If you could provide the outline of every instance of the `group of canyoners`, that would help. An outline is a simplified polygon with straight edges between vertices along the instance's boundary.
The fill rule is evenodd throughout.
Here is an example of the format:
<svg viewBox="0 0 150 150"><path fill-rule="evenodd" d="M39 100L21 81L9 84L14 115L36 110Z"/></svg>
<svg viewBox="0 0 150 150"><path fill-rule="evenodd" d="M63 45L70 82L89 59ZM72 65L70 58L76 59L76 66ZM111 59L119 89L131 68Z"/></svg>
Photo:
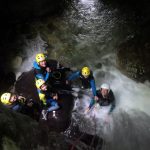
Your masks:
<svg viewBox="0 0 150 150"><path fill-rule="evenodd" d="M36 108L39 113L42 114L42 119L47 119L47 114L50 112L58 110L60 108L58 100L58 90L52 86L51 81L53 75L53 71L54 71L51 64L47 61L47 57L42 53L38 53L36 56L35 60L33 63L34 73L35 79L35 83L39 97L40 101L40 103L29 98L26 98L22 96L15 93L9 92L3 93L1 96L1 103L6 107L15 111L19 112L32 116L33 114L34 109ZM80 79L82 84L81 88L84 89L92 89L92 93L93 95L90 101L88 108L86 108L85 112L88 112L93 107L95 103L97 103L101 106L111 106L109 111L108 114L111 114L115 106L115 100L114 95L111 89L110 88L109 84L105 83L103 83L100 87L100 89L96 90L95 80L92 72L90 68L88 67L84 67L80 70L72 73L65 78L65 84L69 86L71 81L76 79ZM57 69L61 69L63 70L64 68L60 63Z"/></svg>

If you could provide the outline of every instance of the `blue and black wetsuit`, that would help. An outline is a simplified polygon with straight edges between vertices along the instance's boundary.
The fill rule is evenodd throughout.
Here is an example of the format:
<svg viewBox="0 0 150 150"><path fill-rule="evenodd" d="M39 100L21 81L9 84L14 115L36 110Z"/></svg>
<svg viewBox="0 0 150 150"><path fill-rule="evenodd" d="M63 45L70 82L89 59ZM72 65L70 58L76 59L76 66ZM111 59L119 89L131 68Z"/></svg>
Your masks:
<svg viewBox="0 0 150 150"><path fill-rule="evenodd" d="M52 76L51 73L47 72L46 69L47 68L44 68L40 67L36 61L35 60L33 64L35 77L37 79L44 79L42 80L47 81L49 78L50 77ZM49 67L49 65L47 62L47 67Z"/></svg>
<svg viewBox="0 0 150 150"><path fill-rule="evenodd" d="M46 91L42 91L38 89L38 91L39 97L43 104L43 105L47 107L47 110L48 112L56 110L60 107L59 106L56 100L54 99L53 98L53 97L55 93L50 91L49 89Z"/></svg>
<svg viewBox="0 0 150 150"><path fill-rule="evenodd" d="M20 96L16 95L17 98L16 101L8 105L5 105L6 107L11 109L15 111L23 113L26 106L27 107L28 107L27 104L28 101L27 100L25 97L23 97L19 99L19 97Z"/></svg>
<svg viewBox="0 0 150 150"><path fill-rule="evenodd" d="M69 75L68 81L74 80L78 78L80 78L81 82L82 82L82 86L86 89L88 88L92 88L93 95L96 96L96 90L95 81L93 75L93 73L91 72L88 78L85 78L81 73L81 71L78 71L74 73L70 76Z"/></svg>
<svg viewBox="0 0 150 150"><path fill-rule="evenodd" d="M23 105L17 100L17 101L13 103L10 105L6 105L6 107L18 112L20 112L22 109Z"/></svg>
<svg viewBox="0 0 150 150"><path fill-rule="evenodd" d="M99 99L97 102L98 102L100 106L107 106L111 105L111 107L109 111L109 114L112 112L115 107L115 98L113 93L112 90L110 90L107 96L107 97L104 98L101 93L100 90L97 90L96 92ZM89 107L90 108L95 104L95 100L93 99L91 99Z"/></svg>

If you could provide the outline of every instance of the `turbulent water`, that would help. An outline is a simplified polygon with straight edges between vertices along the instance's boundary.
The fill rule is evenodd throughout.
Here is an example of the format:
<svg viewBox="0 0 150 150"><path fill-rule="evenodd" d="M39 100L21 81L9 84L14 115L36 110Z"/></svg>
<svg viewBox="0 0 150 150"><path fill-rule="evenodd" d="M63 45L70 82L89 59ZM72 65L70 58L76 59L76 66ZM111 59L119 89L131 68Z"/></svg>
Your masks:
<svg viewBox="0 0 150 150"><path fill-rule="evenodd" d="M150 85L148 81L144 84L135 82L124 75L116 68L116 49L119 44L134 34L130 25L131 24L125 17L121 15L117 9L113 9L104 5L101 1L93 0L75 0L72 5L64 15L56 20L52 22L57 25L59 30L54 30L51 36L55 38L54 42L51 43L52 50L49 52L51 57L55 58L71 67L81 68L85 65L90 67L94 73L97 89L104 82L109 83L114 93L116 100L116 107L112 115L108 116L107 113L109 108L96 108L88 114L84 114L84 110L88 105L91 97L86 92L81 96L77 97L75 108L76 112L73 113L73 117L79 124L81 130L89 133L98 135L104 139L103 148L105 150L148 150L150 145L149 143L150 137L150 101ZM38 51L44 51L46 43L41 39L40 35L35 39L28 41L24 49L25 54L27 58L19 70L20 73L25 70L29 70L32 66L32 62L35 56Z"/></svg>

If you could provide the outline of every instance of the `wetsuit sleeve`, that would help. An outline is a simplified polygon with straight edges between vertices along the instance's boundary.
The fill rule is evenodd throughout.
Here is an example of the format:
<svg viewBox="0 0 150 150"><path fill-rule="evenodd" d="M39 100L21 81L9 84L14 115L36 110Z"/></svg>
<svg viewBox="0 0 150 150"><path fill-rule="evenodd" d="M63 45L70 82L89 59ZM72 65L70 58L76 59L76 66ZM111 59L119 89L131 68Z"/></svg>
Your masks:
<svg viewBox="0 0 150 150"><path fill-rule="evenodd" d="M50 76L51 73L47 72L45 77L44 80L45 81L47 81Z"/></svg>
<svg viewBox="0 0 150 150"><path fill-rule="evenodd" d="M42 80L47 81L50 76L52 76L52 74L48 72L47 72L43 74L42 70L41 69L35 61L34 61L33 65L35 77L38 79L44 79Z"/></svg>
<svg viewBox="0 0 150 150"><path fill-rule="evenodd" d="M110 96L111 102L111 107L109 111L109 114L111 114L115 107L115 99L114 95L112 91L109 92L111 92Z"/></svg>
<svg viewBox="0 0 150 150"><path fill-rule="evenodd" d="M93 95L96 96L97 95L96 92L95 80L93 78L91 81L90 79L90 84L92 89Z"/></svg>
<svg viewBox="0 0 150 150"><path fill-rule="evenodd" d="M80 77L80 72L78 72L80 71L76 72L70 75L68 78L69 81L74 80Z"/></svg>
<svg viewBox="0 0 150 150"><path fill-rule="evenodd" d="M40 79L44 79L42 80L47 81L50 76L50 74L51 73L47 72L44 78L44 75L39 72L39 73L36 74L36 78Z"/></svg>
<svg viewBox="0 0 150 150"><path fill-rule="evenodd" d="M89 108L90 110L95 103L95 100L93 99L92 98L89 105Z"/></svg>

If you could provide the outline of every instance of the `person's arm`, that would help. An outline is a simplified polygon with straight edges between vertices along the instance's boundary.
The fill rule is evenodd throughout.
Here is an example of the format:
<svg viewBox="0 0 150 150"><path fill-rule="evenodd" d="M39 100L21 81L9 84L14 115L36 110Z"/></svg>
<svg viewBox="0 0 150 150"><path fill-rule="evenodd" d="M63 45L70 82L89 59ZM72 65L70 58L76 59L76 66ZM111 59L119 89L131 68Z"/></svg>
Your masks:
<svg viewBox="0 0 150 150"><path fill-rule="evenodd" d="M88 109L89 108L90 110L95 103L95 100L93 99L91 99Z"/></svg>
<svg viewBox="0 0 150 150"><path fill-rule="evenodd" d="M85 113L89 112L94 104L95 104L95 102L94 98L90 100L90 103L88 107L86 108Z"/></svg>
<svg viewBox="0 0 150 150"><path fill-rule="evenodd" d="M111 93L110 92L111 105L110 109L108 114L111 114L115 107L115 99L114 95L112 91L110 91Z"/></svg>
<svg viewBox="0 0 150 150"><path fill-rule="evenodd" d="M74 73L69 76L67 80L69 81L74 80L80 76L80 71L78 71Z"/></svg>
<svg viewBox="0 0 150 150"><path fill-rule="evenodd" d="M20 104L25 104L26 100L26 98L22 96L17 95L17 98L18 102L22 103Z"/></svg>
<svg viewBox="0 0 150 150"><path fill-rule="evenodd" d="M97 95L96 92L95 80L93 78L90 82L90 83L94 97Z"/></svg>
<svg viewBox="0 0 150 150"><path fill-rule="evenodd" d="M111 107L108 114L111 114L115 107L115 102L116 101L112 102Z"/></svg>
<svg viewBox="0 0 150 150"><path fill-rule="evenodd" d="M44 76L44 81L47 81L49 78L51 74L50 72L47 72L45 78Z"/></svg>

